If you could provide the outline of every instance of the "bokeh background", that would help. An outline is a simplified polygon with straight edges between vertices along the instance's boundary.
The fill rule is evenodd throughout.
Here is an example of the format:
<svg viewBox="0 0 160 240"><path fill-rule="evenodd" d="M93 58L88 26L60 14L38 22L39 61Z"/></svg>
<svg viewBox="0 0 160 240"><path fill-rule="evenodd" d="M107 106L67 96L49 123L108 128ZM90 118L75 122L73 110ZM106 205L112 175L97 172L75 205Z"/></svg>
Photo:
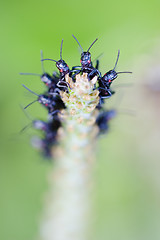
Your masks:
<svg viewBox="0 0 160 240"><path fill-rule="evenodd" d="M47 177L52 165L41 157L29 144L30 138L35 132L29 127L24 131L20 133L21 129L32 121L22 112L22 107L36 98L20 85L23 83L39 94L43 91L44 87L38 77L28 76L20 76L18 72L25 72L42 73L40 58L40 50L43 49L44 57L59 59L60 42L64 38L63 57L70 66L79 64L80 53L77 44L71 35L73 34L77 37L84 49L88 48L95 38L100 38L91 50L93 60L101 53L104 53L100 60L100 70L104 73L113 68L119 48L121 53L117 69L122 71L126 70L133 71L133 75L125 74L120 76L112 86L116 93L107 103L105 107L117 109L117 116L110 124L110 132L99 140L97 144L97 160L95 172L94 226L92 230L92 239L99 240L130 240L134 239L141 240L160 239L160 144L160 111L159 107L160 99L160 17L159 13L160 5L160 0L144 1L129 1L125 0L117 1L94 0L68 1L63 0L59 1L51 0L41 1L35 0L21 1L1 0L0 15L1 34L0 39L0 67L1 71L0 98L0 227L0 239L7 240L28 240L34 239L38 231L38 223L43 207L43 196L47 189ZM27 110L29 117L46 119L46 112L36 103ZM57 67L51 62L45 62L45 70L51 73Z"/></svg>

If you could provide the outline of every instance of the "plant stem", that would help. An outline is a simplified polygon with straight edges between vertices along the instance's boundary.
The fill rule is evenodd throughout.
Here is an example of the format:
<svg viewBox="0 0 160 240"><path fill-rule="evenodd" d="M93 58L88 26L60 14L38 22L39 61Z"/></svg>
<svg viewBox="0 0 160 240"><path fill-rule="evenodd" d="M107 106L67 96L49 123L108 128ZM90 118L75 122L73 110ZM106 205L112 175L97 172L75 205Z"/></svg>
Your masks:
<svg viewBox="0 0 160 240"><path fill-rule="evenodd" d="M85 74L81 76L77 76L76 83L71 82L71 78L65 80L70 83L71 88L69 93L62 93L62 98L67 106L67 110L63 114L64 122L63 131L61 128L59 132L61 145L55 149L53 149L53 154L55 158L55 162L53 171L50 176L50 187L46 205L46 212L41 227L41 231L40 235L42 240L87 240L87 230L89 225L90 208L91 204L90 198L92 182L92 172L94 160L93 151L95 136L97 133L95 125L94 126L96 113L95 108L99 100L98 97L98 91L93 89L95 82L88 81L87 76Z"/></svg>

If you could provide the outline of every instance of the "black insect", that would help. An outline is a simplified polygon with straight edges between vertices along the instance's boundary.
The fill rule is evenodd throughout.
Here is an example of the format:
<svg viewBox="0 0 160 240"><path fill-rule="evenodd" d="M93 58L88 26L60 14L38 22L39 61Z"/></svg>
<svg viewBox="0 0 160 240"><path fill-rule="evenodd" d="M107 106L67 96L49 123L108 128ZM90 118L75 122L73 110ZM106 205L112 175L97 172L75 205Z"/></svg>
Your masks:
<svg viewBox="0 0 160 240"><path fill-rule="evenodd" d="M53 115L59 112L59 110L64 109L65 107L65 105L59 96L44 95L43 93L43 95L39 95L34 92L28 88L24 85L22 85L23 87L38 97L39 98L34 101L28 104L24 109L28 108L32 103L33 105L33 103L38 101L41 104L47 108L50 115Z"/></svg>
<svg viewBox="0 0 160 240"><path fill-rule="evenodd" d="M32 123L32 124L34 128L34 129L41 130L45 132L56 132L61 125L60 119L58 117L51 120L52 121L47 122L40 120L34 120Z"/></svg>
<svg viewBox="0 0 160 240"><path fill-rule="evenodd" d="M119 59L120 51L119 49L118 52L118 53L116 61L114 68L106 73L105 73L103 77L98 79L99 84L100 98L107 98L111 96L113 93L114 95L114 91L111 90L110 87L114 79L115 80L118 76L118 74L125 73L133 73L131 72L126 71L122 72L116 72L115 70Z"/></svg>
<svg viewBox="0 0 160 240"><path fill-rule="evenodd" d="M41 61L49 60L52 61L56 62L56 65L60 73L60 79L63 80L64 80L66 74L69 73L70 73L70 71L69 67L66 62L62 59L62 51L63 39L62 39L60 51L60 60L57 61L52 59L42 59Z"/></svg>
<svg viewBox="0 0 160 240"><path fill-rule="evenodd" d="M59 75L57 75L56 71L55 73L54 71L52 76L45 72L44 65L43 66L43 61L41 61L42 67L43 75L41 77L42 82L44 82L46 86L50 89L50 88L55 89L56 89L58 81L59 81ZM41 50L41 60L43 59L43 54Z"/></svg>
<svg viewBox="0 0 160 240"><path fill-rule="evenodd" d="M116 113L116 111L112 109L113 110L105 111L101 112L98 116L96 120L96 125L98 126L99 130L99 134L105 133L108 129L109 128L108 124L110 120L114 117L115 117Z"/></svg>
<svg viewBox="0 0 160 240"><path fill-rule="evenodd" d="M31 143L33 147L41 152L44 157L50 159L52 157L52 153L51 152L52 146L56 144L56 141L53 140L52 142L48 141L48 139L44 137L45 138L41 138L39 137L35 136L31 139Z"/></svg>
<svg viewBox="0 0 160 240"><path fill-rule="evenodd" d="M44 134L44 138L50 142L54 142L56 140L57 132L59 128L61 125L60 119L57 117L58 118L53 118L51 121L47 122L46 122L39 120L34 120L32 124L33 124L34 129L41 130L42 130Z"/></svg>
<svg viewBox="0 0 160 240"><path fill-rule="evenodd" d="M72 34L72 35L79 45L82 51L81 56L81 58L80 63L81 61L81 66L75 66L71 69L74 70L76 70L76 73L73 75L75 75L81 72L85 72L88 73L88 78L91 79L96 75L99 75L97 76L101 77L101 74L98 69L99 63L98 59L97 61L95 69L92 64L91 57L91 55L89 51L94 44L98 39L98 38L91 44L87 51L83 51L83 49L76 37Z"/></svg>
<svg viewBox="0 0 160 240"><path fill-rule="evenodd" d="M42 130L43 131L43 135L42 139L37 138L33 141L32 142L35 147L41 150L46 157L50 157L51 155L51 149L53 145L57 144L57 132L59 128L60 126L61 128L61 123L59 118L57 117L55 118L54 118L50 121L49 122L45 122L40 120L34 120L33 123L32 122L34 128L38 130Z"/></svg>
<svg viewBox="0 0 160 240"><path fill-rule="evenodd" d="M44 82L45 85L50 88L53 87L53 88L56 87L57 82L58 84L59 78L54 72L54 75L52 76L47 73L43 73L41 76L41 74L31 73L20 73L20 75L31 75L38 76L40 77L42 82Z"/></svg>

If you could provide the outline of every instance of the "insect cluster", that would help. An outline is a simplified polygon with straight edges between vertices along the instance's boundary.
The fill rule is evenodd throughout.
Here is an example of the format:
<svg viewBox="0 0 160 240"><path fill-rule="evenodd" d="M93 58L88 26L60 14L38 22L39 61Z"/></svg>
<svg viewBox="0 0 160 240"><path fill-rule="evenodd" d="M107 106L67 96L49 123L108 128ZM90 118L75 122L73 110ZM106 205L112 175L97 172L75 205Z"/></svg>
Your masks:
<svg viewBox="0 0 160 240"><path fill-rule="evenodd" d="M93 95L93 91L98 94L96 102L94 109L96 111L94 125L98 130L98 134L106 132L108 129L108 123L110 119L114 117L116 111L110 110L108 111L104 110L103 106L106 99L111 97L114 93L111 88L112 82L117 78L119 74L124 73L132 73L130 72L116 72L116 69L119 57L120 51L118 51L118 54L114 68L103 75L101 73L99 70L99 60L95 60L97 61L94 67L91 58L91 53L89 52L91 48L95 43L98 39L95 40L90 46L87 51L84 51L79 42L73 34L74 39L76 40L82 51L80 61L81 65L70 68L67 64L62 58L62 51L63 39L61 43L60 54L60 60L57 61L52 59L43 59L43 55L41 58L43 73L42 75L37 74L25 73L20 74L27 75L36 75L40 76L41 81L46 85L46 92L40 95L32 91L24 85L22 86L35 95L36 95L37 99L26 106L24 109L28 108L33 102L38 102L45 107L48 112L48 121L34 120L32 126L32 127L44 133L42 139L38 138L33 141L33 145L38 148L43 152L45 156L50 156L52 147L58 144L58 136L59 130L63 128L64 124L64 119L63 115L65 111L68 107L67 102L69 100L64 101L64 96L72 96L72 88L75 88L77 79L81 76L87 76L88 83L92 83L92 91L89 96ZM51 75L44 71L43 65L43 61L47 60L54 61L59 72L55 72ZM87 103L90 103L89 99Z"/></svg>

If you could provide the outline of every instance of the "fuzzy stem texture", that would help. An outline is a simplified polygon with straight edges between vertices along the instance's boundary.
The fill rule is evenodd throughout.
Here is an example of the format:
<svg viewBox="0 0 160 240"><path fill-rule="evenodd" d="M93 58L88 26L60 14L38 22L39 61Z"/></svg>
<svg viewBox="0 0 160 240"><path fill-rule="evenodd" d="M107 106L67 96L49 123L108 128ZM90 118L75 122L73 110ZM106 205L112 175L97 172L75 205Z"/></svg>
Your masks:
<svg viewBox="0 0 160 240"><path fill-rule="evenodd" d="M92 172L94 161L93 151L95 138L97 131L95 124L97 114L96 107L99 101L99 94L98 90L93 90L97 80L97 76L90 81L87 79L87 74L83 73L83 75L77 75L75 83L67 74L65 79L69 87L69 92L61 92L61 97L67 108L61 112L61 117L63 120L63 128L59 128L59 139L61 143L60 147L53 148L54 162L54 167L53 171L50 175L49 182L50 185L47 197L45 213L41 226L40 239L43 240L87 240L87 231L89 224L90 207L91 205L90 198L92 182Z"/></svg>

